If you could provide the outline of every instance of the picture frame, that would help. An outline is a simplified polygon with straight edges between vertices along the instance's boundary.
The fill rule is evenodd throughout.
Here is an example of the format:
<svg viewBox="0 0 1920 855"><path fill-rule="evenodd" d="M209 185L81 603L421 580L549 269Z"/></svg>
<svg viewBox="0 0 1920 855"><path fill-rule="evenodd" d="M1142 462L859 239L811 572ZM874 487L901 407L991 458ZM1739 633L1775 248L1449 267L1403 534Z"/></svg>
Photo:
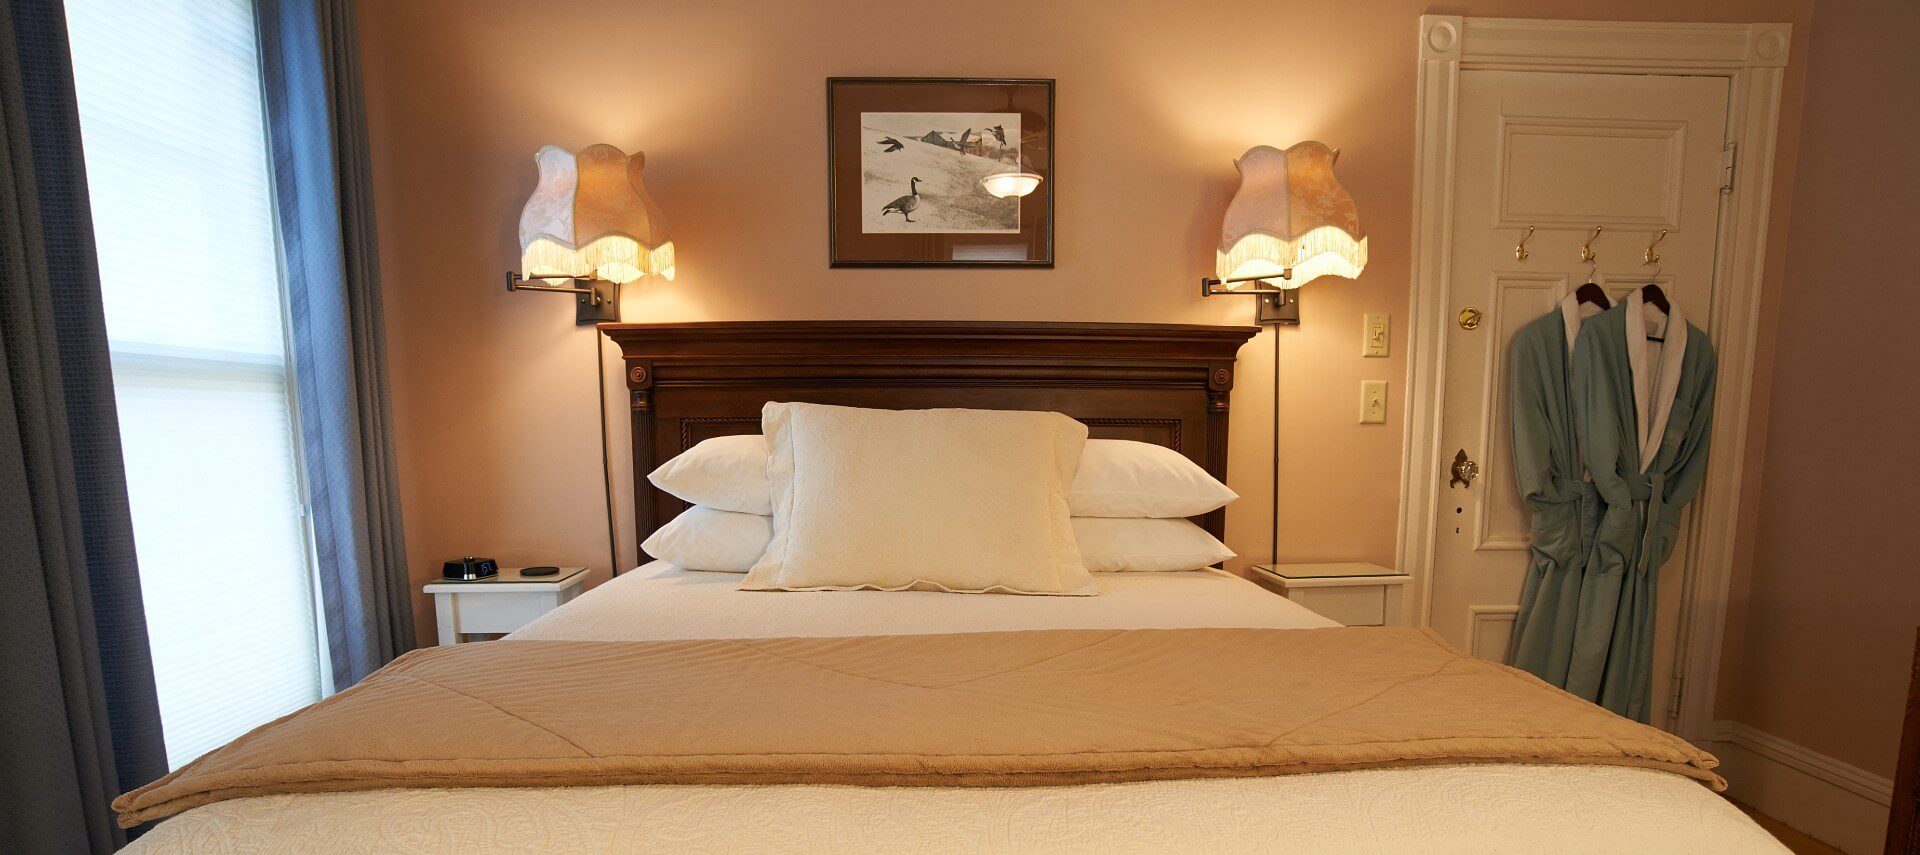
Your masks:
<svg viewBox="0 0 1920 855"><path fill-rule="evenodd" d="M1054 79L1037 78L833 77L827 79L829 259L831 267L1053 267L1057 176L1054 161Z"/></svg>

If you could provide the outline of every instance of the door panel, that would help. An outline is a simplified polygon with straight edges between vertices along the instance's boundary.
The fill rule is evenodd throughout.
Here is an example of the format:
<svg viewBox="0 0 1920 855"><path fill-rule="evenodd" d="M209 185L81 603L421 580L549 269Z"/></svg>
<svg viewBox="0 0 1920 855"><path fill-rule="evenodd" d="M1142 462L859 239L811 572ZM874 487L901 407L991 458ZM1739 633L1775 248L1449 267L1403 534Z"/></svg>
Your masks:
<svg viewBox="0 0 1920 855"><path fill-rule="evenodd" d="M1443 457L1450 464L1458 450L1480 465L1480 475L1466 487L1442 485L1431 587L1431 624L1450 641L1477 654L1504 658L1527 562L1530 520L1513 479L1508 404L1508 344L1515 330L1543 315L1591 275L1616 301L1649 281L1657 282L1696 325L1710 316L1712 266L1714 262L1728 91L1724 78L1671 76L1469 71L1460 74L1450 280L1454 303L1444 320L1445 364L1441 392ZM1672 666L1685 573L1684 548L1660 571L1654 692L1664 698ZM1594 265L1580 261L1580 249L1601 226ZM1480 310L1481 323L1469 330L1454 316L1468 306ZM1659 265L1644 264L1645 250L1663 228ZM1525 260L1516 259L1514 247L1530 225L1535 229Z"/></svg>

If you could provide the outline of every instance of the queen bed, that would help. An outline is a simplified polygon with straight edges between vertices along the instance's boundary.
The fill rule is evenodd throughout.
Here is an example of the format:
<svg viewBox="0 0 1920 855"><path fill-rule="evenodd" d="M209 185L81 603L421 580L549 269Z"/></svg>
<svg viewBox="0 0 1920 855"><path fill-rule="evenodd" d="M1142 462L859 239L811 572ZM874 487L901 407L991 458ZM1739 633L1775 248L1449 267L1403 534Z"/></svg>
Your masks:
<svg viewBox="0 0 1920 855"><path fill-rule="evenodd" d="M523 851L802 852L888 851L1325 852L1753 852L1785 850L1706 785L1710 761L1684 773L1609 763L1569 765L1522 756L1511 762L1449 762L1291 774L1096 781L1039 786L854 785L826 783L603 783L556 786L459 786L458 780L336 792L270 792L203 803L165 820L133 844L136 852L380 851L387 852ZM625 354L632 400L636 502L643 536L685 508L646 483L651 468L714 435L759 432L759 406L774 399L903 409L940 406L1059 411L1088 424L1094 435L1164 444L1223 477L1234 352L1253 329L1152 325L811 323L609 327ZM1094 574L1097 596L964 595L926 591L769 592L740 590L739 575L687 570L654 560L615 578L508 637L497 651L562 643L640 646L707 640L747 645L762 640L988 639L1078 631L1143 631L1173 642L1184 632L1242 631L1324 639L1354 632L1221 570ZM645 729L668 709L608 705L563 715L597 720L600 727ZM1199 521L1217 535L1224 515L1213 512Z"/></svg>

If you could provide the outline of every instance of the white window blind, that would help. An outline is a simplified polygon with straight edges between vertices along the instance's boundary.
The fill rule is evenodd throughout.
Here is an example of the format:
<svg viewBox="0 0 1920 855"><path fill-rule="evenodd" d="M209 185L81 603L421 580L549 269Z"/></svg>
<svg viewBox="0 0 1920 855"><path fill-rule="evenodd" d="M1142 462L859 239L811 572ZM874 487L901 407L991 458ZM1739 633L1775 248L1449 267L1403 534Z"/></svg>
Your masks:
<svg viewBox="0 0 1920 855"><path fill-rule="evenodd" d="M253 727L320 698L324 685L290 394L284 312L253 7L247 0L67 0L66 5L138 558L169 763L175 768Z"/></svg>

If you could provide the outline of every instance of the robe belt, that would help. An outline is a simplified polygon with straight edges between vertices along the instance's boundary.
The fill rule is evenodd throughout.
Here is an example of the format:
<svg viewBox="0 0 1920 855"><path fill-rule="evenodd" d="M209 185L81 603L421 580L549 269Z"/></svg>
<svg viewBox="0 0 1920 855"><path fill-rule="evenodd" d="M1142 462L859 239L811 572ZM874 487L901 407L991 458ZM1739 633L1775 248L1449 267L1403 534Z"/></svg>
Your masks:
<svg viewBox="0 0 1920 855"><path fill-rule="evenodd" d="M1648 566L1651 559L1651 548L1656 528L1660 523L1664 510L1666 473L1660 470L1650 474L1622 474L1630 498L1637 504L1642 505L1640 509L1641 534L1639 550L1633 561L1633 570L1637 572L1648 572L1657 568Z"/></svg>

